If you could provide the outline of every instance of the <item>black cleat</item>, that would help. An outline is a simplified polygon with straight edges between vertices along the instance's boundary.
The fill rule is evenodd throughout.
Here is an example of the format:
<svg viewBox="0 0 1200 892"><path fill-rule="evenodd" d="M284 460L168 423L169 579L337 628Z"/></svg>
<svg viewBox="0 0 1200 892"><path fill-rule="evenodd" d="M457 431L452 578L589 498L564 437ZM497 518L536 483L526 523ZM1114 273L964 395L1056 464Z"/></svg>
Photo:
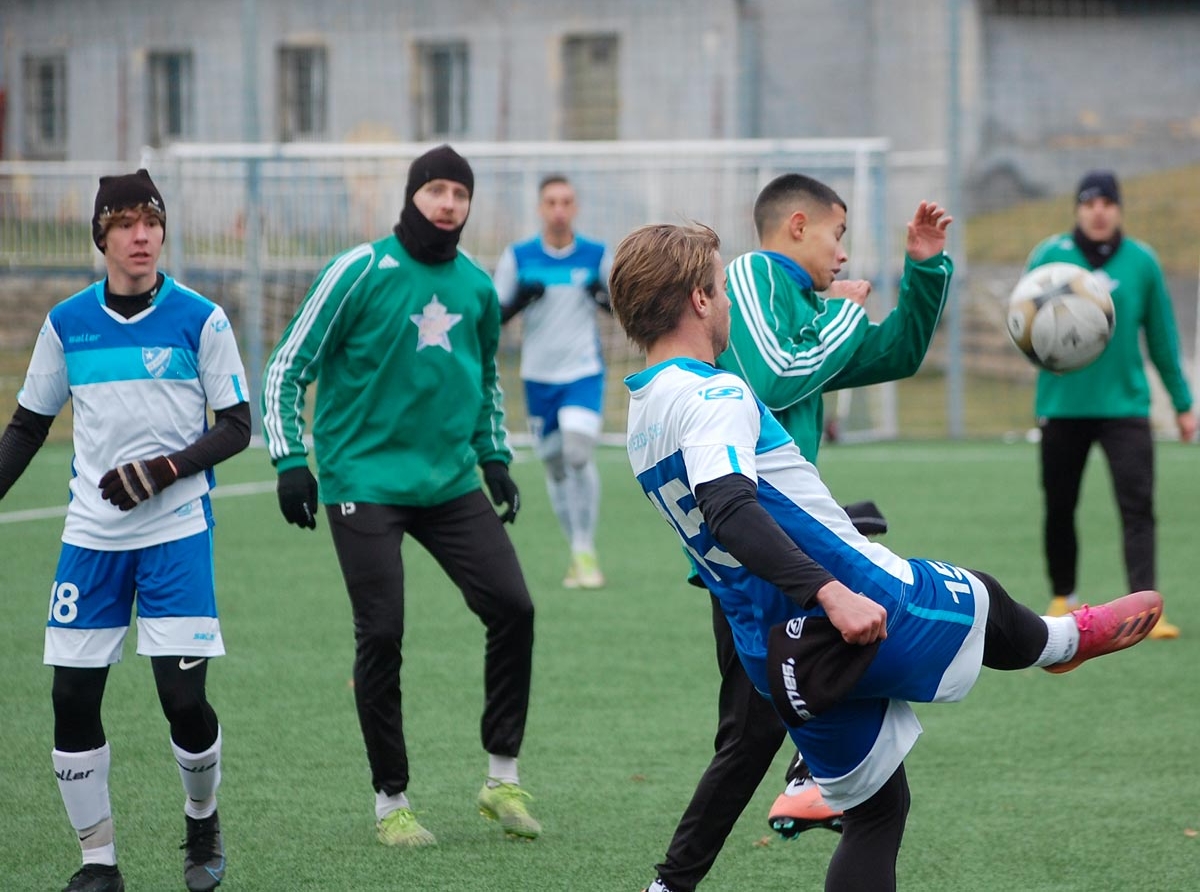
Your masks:
<svg viewBox="0 0 1200 892"><path fill-rule="evenodd" d="M125 886L123 878L119 870L115 865L85 864L72 876L62 892L124 892Z"/></svg>
<svg viewBox="0 0 1200 892"><path fill-rule="evenodd" d="M191 892L210 892L220 884L223 878L226 865L218 814L214 812L209 818L194 819L185 815L186 837L180 848L185 850L184 867L184 877L186 888Z"/></svg>

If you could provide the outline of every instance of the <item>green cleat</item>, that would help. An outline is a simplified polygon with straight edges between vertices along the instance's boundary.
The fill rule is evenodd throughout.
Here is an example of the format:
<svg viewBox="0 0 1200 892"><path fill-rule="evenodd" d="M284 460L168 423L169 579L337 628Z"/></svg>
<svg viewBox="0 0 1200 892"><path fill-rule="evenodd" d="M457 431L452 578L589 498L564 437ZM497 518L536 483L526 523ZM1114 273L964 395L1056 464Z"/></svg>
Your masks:
<svg viewBox="0 0 1200 892"><path fill-rule="evenodd" d="M525 801L531 798L530 794L516 784L500 783L495 786L486 785L481 789L477 800L480 814L490 820L498 820L507 837L532 840L541 834L541 825L529 814Z"/></svg>
<svg viewBox="0 0 1200 892"><path fill-rule="evenodd" d="M410 808L399 808L389 813L376 823L377 837L384 845L413 848L436 845L436 837L418 822L414 813Z"/></svg>
<svg viewBox="0 0 1200 892"><path fill-rule="evenodd" d="M594 552L580 551L573 554L571 570L568 575L568 579L574 578L574 585L569 585L568 580L564 580L564 586L569 588L598 589L604 587L605 579L599 568L598 562Z"/></svg>

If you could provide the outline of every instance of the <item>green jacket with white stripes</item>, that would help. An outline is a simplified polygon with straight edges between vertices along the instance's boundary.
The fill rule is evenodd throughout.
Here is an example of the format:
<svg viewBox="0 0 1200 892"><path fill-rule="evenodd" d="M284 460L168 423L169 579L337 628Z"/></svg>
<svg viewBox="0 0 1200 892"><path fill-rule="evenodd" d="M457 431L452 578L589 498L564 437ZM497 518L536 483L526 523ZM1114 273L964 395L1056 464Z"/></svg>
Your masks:
<svg viewBox="0 0 1200 892"><path fill-rule="evenodd" d="M433 265L417 262L392 234L375 242L359 245L336 256L317 277L268 360L263 379L263 429L273 464L279 472L305 464L304 411L307 387L315 383L317 392L312 427L322 503L358 502L423 507L440 504L481 487L476 466L491 461L511 462L495 359L500 333L500 313L497 296L487 272L460 250L455 260Z"/></svg>
<svg viewBox="0 0 1200 892"><path fill-rule="evenodd" d="M764 252L750 252L738 257L727 266L727 291L732 303L730 344L716 364L740 375L792 436L805 458L815 463L823 429L823 393L829 390L870 385L914 375L928 350L948 294L954 264L944 252L917 263L906 257L896 306L881 322L872 323L863 308L846 299L827 299L803 284L780 262Z"/></svg>

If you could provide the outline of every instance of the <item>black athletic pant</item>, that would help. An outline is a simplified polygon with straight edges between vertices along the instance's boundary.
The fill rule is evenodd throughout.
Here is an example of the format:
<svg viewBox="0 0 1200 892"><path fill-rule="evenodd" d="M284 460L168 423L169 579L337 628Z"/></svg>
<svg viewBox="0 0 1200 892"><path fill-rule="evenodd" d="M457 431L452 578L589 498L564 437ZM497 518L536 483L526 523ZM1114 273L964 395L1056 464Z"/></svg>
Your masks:
<svg viewBox="0 0 1200 892"><path fill-rule="evenodd" d="M678 824L663 863L656 866L659 876L676 892L692 892L710 870L726 839L770 767L785 737L785 729L769 700L760 695L749 679L735 650L732 631L717 599L710 595L718 666L720 671L719 722L714 744L715 752Z"/></svg>
<svg viewBox="0 0 1200 892"><path fill-rule="evenodd" d="M489 754L517 757L523 737L528 709L531 674L534 608L514 549L494 509L480 490L439 505L425 508L356 503L326 506L332 537L352 605L356 645L354 672L356 705L376 791L392 795L408 789L409 767L404 736L400 685L401 649L404 627L404 573L401 543L408 532L429 552L461 591L469 609L486 625L485 702L481 725L482 745Z"/></svg>
<svg viewBox="0 0 1200 892"><path fill-rule="evenodd" d="M889 780L866 801L845 810L842 820L843 833L826 873L825 892L892 892L896 887L896 864L910 803L910 797L904 767L902 763ZM1049 635L1045 621L1026 606L1013 600L997 580L982 571L970 570L988 588L989 610L985 631L983 665L997 670L1016 670L1032 666L1043 652Z"/></svg>
<svg viewBox="0 0 1200 892"><path fill-rule="evenodd" d="M1041 425L1041 480L1045 498L1044 527L1044 544L1047 567L1053 595L1069 595L1076 591L1078 555L1079 551L1075 518L1085 464L1092 444L1098 441L1107 459L1122 525L1125 562L1129 591L1154 589L1156 585L1155 558L1155 520L1153 507L1154 453L1150 426L1148 418L1048 418Z"/></svg>

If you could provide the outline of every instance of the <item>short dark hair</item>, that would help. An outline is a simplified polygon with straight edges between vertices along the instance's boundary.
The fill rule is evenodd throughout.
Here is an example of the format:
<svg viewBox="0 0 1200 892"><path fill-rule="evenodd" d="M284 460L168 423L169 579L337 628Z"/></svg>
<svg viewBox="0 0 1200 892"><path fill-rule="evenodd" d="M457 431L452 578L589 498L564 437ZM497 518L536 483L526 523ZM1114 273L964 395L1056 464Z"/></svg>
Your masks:
<svg viewBox="0 0 1200 892"><path fill-rule="evenodd" d="M778 176L763 188L756 199L753 212L756 230L760 239L770 230L781 223L785 215L789 216L798 204L808 202L827 208L837 205L847 210L847 204L832 188L813 178L799 173L789 173Z"/></svg>
<svg viewBox="0 0 1200 892"><path fill-rule="evenodd" d="M713 253L719 250L720 240L715 231L702 224L689 225L651 224L636 229L622 240L615 253L609 283L609 291L614 312L630 340L645 350L676 327L694 289L698 287L711 295L716 287Z"/></svg>
<svg viewBox="0 0 1200 892"><path fill-rule="evenodd" d="M543 177L539 184L538 191L539 195L544 191L546 187L556 184L562 184L570 186L571 184L567 177L560 173L552 173Z"/></svg>

